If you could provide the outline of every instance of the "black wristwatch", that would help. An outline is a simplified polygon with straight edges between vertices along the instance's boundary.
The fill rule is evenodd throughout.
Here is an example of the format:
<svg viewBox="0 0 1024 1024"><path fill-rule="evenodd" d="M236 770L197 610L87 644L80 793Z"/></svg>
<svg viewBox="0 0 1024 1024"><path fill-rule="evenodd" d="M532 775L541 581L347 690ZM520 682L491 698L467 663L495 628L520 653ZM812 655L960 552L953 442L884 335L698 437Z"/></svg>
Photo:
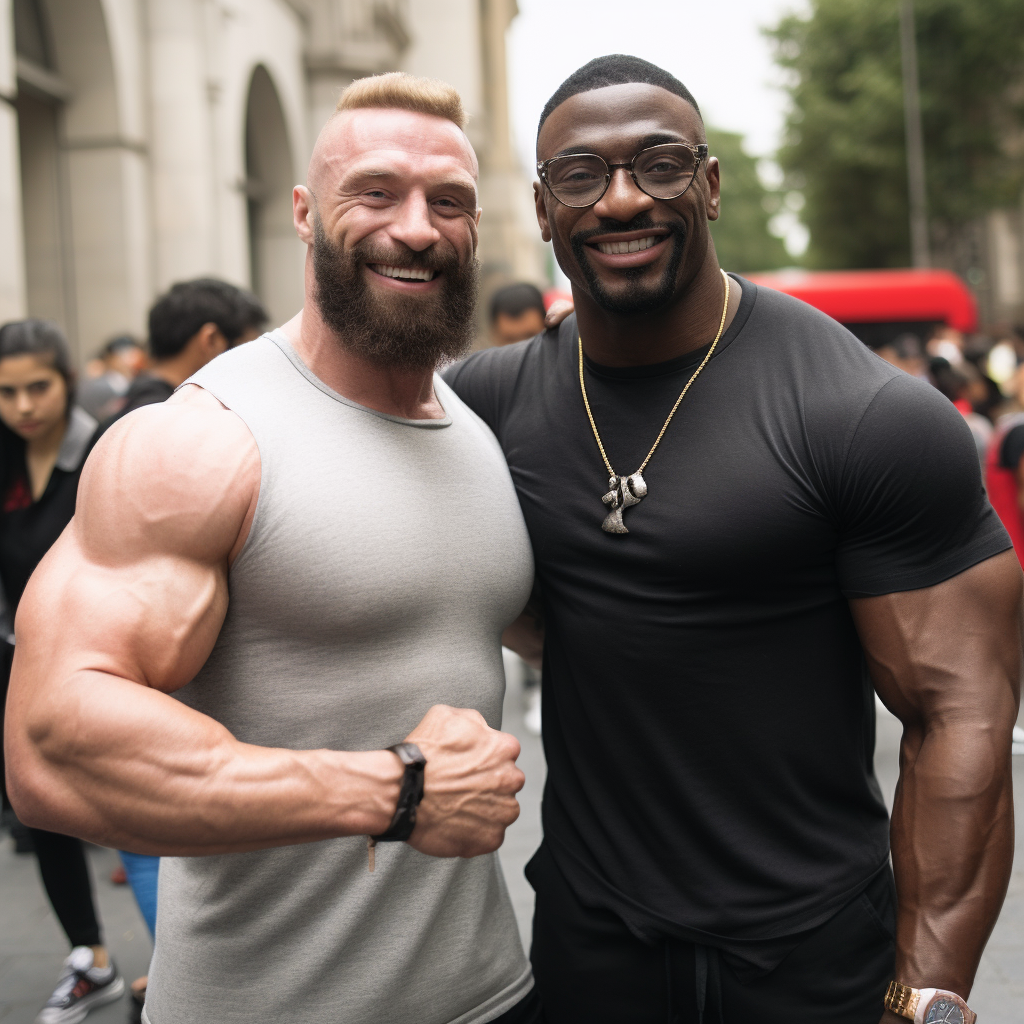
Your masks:
<svg viewBox="0 0 1024 1024"><path fill-rule="evenodd" d="M404 842L409 838L416 824L418 806L423 798L424 790L424 769L427 761L416 744L408 743L400 743L388 748L400 758L405 768L396 810L390 826L384 833L370 837L373 843L386 842Z"/></svg>

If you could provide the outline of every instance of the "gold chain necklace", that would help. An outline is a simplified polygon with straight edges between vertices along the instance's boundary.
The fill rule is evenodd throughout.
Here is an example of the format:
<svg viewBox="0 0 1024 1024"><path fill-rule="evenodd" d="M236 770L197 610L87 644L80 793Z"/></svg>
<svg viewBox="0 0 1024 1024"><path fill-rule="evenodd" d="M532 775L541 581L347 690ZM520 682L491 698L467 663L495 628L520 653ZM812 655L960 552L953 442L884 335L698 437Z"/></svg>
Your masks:
<svg viewBox="0 0 1024 1024"><path fill-rule="evenodd" d="M642 475L668 428L676 412L689 389L711 358L723 332L728 308L730 284L728 276L722 271L725 287L725 297L718 331L705 357L685 385L667 417L653 445L637 471L628 477L621 477L616 474L607 456L589 403L585 385L582 341L579 337L579 378L582 395L589 421L602 458L609 474L608 492L602 496L602 501L610 510L602 524L602 529L610 533L625 534L629 532L623 522L623 513L625 508L638 504L649 492Z"/></svg>

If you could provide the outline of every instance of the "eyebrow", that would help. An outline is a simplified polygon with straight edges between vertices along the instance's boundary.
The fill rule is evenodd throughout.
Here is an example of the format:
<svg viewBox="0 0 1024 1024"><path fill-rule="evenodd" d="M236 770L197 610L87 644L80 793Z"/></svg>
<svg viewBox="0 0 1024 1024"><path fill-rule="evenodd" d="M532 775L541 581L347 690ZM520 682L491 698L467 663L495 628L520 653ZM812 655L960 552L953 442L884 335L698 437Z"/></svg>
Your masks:
<svg viewBox="0 0 1024 1024"><path fill-rule="evenodd" d="M658 145L673 144L693 145L679 135L665 132L658 132L649 134L641 138L637 145L637 151ZM594 153L595 148L583 145L566 148L554 155L558 157Z"/></svg>
<svg viewBox="0 0 1024 1024"><path fill-rule="evenodd" d="M394 179L403 177L400 173L388 168L372 168L354 171L350 176L342 181L346 183L358 182L365 179ZM431 187L431 191L442 190L452 190L460 192L467 196L471 196L475 200L477 193L475 185L458 179L449 179Z"/></svg>

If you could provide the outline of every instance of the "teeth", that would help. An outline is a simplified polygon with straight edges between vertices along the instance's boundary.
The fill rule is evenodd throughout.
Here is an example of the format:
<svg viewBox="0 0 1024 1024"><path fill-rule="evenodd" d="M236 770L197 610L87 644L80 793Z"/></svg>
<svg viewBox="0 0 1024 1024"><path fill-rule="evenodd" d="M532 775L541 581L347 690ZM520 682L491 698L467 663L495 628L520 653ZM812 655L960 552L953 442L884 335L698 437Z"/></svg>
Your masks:
<svg viewBox="0 0 1024 1024"><path fill-rule="evenodd" d="M393 278L415 280L429 281L433 279L434 275L434 271L427 269L421 269L398 267L383 265L371 265L372 269L383 276Z"/></svg>
<svg viewBox="0 0 1024 1024"><path fill-rule="evenodd" d="M623 254L641 251L651 247L661 240L659 236L651 236L639 239L635 239L627 242L600 242L596 245L603 254Z"/></svg>

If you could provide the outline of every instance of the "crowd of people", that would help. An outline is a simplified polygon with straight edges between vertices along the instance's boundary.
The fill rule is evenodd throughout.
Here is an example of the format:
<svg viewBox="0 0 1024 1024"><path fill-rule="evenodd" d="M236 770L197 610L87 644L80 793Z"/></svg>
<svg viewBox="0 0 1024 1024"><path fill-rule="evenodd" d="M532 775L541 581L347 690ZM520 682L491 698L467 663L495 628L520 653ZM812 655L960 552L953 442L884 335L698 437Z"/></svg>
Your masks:
<svg viewBox="0 0 1024 1024"><path fill-rule="evenodd" d="M305 184L293 190L294 228L307 249L303 310L260 338L266 315L252 295L210 279L177 284L150 312L147 367L121 338L101 352L90 399L103 424L75 405L68 345L53 324L26 320L0 328L0 415L3 462L0 575L17 627L6 708L7 781L72 950L38 1024L72 1024L126 988L103 943L80 838L120 849L140 907L158 936L148 977L133 984L133 1011L144 1024L338 1019L357 1024L620 1024L624 1021L975 1022L966 999L1007 888L1014 850L1010 734L1020 705L1022 576L1013 543L981 487L982 448L991 492L1023 483L1024 419L999 419L986 377L951 336L893 339L880 358L822 313L720 268L708 227L721 213L720 175L694 95L664 68L616 54L578 68L551 97L538 119L537 223L572 285L576 310L547 316L537 289L517 284L493 297L490 348L466 356L475 332L478 165L454 88L397 72L352 83L317 140ZM519 811L518 742L501 729L503 643L544 675L545 835L526 872L537 898L527 958L495 853ZM903 722L900 787L890 822L873 770L874 692Z"/></svg>
<svg viewBox="0 0 1024 1024"><path fill-rule="evenodd" d="M166 400L182 382L221 352L259 336L268 318L255 295L220 280L205 278L175 284L149 311L147 347L127 335L111 339L86 368L86 377L78 387L68 342L55 323L33 318L0 326L0 580L3 602L2 707L6 700L13 650L13 618L28 578L73 517L82 467L94 444L113 423L137 408ZM80 839L26 826L17 819L3 787L3 816L18 853L35 854L45 892L72 949L52 996L39 1015L40 1024L57 1024L66 1020L68 999L82 974L96 982L92 1001L75 1003L78 1010L121 997L124 987L104 944L85 852ZM155 933L158 858L121 850L124 873L152 937ZM139 979L131 985L132 1017L139 1019L147 979Z"/></svg>
<svg viewBox="0 0 1024 1024"><path fill-rule="evenodd" d="M971 430L983 469L983 479L989 498L1009 534L1019 558L1024 562L1024 387L1024 331L1006 327L994 332L967 336L947 325L938 325L926 337L907 331L873 345L875 353L909 374L928 381L953 403ZM1024 743L1024 732L1015 729L1015 743Z"/></svg>

